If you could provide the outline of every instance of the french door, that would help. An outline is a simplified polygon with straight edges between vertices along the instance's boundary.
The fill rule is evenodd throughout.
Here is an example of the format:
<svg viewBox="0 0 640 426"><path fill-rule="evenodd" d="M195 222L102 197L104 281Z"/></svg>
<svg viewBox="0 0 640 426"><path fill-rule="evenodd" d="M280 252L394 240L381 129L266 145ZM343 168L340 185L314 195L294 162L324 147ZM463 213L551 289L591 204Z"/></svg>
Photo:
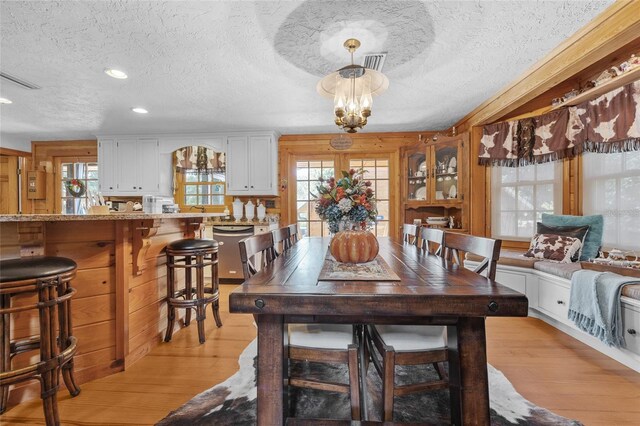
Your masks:
<svg viewBox="0 0 640 426"><path fill-rule="evenodd" d="M398 166L400 161L389 153L369 154L347 153L349 154L309 155L300 154L293 156L292 166L289 177L290 186L289 205L289 216L292 222L297 222L300 231L303 236L326 236L330 233L327 226L318 216L315 212L315 200L317 193L318 178L327 179L334 176L339 180L342 170L357 169L365 169L364 178L372 182L378 212L376 224L372 231L378 236L393 236L396 225L397 210L396 206L399 192ZM394 160L399 163L394 166Z"/></svg>

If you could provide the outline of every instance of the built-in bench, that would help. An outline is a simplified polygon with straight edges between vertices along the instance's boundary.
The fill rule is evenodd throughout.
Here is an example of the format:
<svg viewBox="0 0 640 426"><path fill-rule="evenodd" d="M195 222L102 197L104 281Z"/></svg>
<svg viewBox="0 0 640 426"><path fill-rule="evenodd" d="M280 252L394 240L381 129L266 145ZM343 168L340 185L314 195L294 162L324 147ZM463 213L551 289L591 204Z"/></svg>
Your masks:
<svg viewBox="0 0 640 426"><path fill-rule="evenodd" d="M529 314L540 319L640 373L640 284L627 285L623 287L621 298L626 345L626 349L618 349L610 347L594 337L578 329L568 318L568 308L572 274L581 268L581 263L563 264L524 257L521 252L503 250L497 266L496 281L526 295L529 300ZM473 267L482 259L471 254L467 254L464 266Z"/></svg>

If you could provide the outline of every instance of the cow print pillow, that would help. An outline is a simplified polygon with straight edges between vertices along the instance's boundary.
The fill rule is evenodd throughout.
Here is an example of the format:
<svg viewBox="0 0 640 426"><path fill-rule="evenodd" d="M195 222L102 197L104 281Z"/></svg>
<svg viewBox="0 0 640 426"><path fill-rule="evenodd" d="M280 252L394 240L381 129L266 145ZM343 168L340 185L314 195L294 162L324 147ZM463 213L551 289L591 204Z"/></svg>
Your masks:
<svg viewBox="0 0 640 426"><path fill-rule="evenodd" d="M553 261L561 263L571 263L572 256L580 250L582 243L580 239L568 236L549 234L536 234L532 240L529 249L524 256Z"/></svg>

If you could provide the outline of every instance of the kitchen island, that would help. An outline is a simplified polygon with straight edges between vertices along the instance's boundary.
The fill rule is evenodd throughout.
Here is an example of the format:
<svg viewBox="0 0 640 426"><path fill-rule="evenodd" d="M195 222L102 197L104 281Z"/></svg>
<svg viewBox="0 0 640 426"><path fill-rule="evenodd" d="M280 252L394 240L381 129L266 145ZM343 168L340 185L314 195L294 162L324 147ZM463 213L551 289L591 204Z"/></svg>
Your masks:
<svg viewBox="0 0 640 426"><path fill-rule="evenodd" d="M166 270L163 249L171 241L199 236L205 220L216 215L196 212L168 214L116 213L100 215L0 215L0 258L4 259L39 255L60 256L73 259L78 265L77 274L71 285L78 290L72 302L72 318L74 334L78 339L78 351L75 357L76 378L80 384L124 370L145 355L160 342L166 326ZM37 316L17 315L12 324L12 339L33 335L38 325ZM39 384L33 381L18 385L10 392L10 404L39 396ZM17 357L14 361L14 366L25 362L29 359Z"/></svg>

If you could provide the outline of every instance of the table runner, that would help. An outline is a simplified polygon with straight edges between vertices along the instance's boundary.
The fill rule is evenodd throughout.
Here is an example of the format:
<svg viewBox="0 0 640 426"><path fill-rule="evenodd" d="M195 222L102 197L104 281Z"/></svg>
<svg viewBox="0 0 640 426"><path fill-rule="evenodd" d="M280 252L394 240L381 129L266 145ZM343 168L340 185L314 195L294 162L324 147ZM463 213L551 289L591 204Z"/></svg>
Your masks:
<svg viewBox="0 0 640 426"><path fill-rule="evenodd" d="M328 249L318 280L321 281L346 280L351 281L401 281L397 274L393 271L379 254L373 261L365 263L355 264L337 262Z"/></svg>

